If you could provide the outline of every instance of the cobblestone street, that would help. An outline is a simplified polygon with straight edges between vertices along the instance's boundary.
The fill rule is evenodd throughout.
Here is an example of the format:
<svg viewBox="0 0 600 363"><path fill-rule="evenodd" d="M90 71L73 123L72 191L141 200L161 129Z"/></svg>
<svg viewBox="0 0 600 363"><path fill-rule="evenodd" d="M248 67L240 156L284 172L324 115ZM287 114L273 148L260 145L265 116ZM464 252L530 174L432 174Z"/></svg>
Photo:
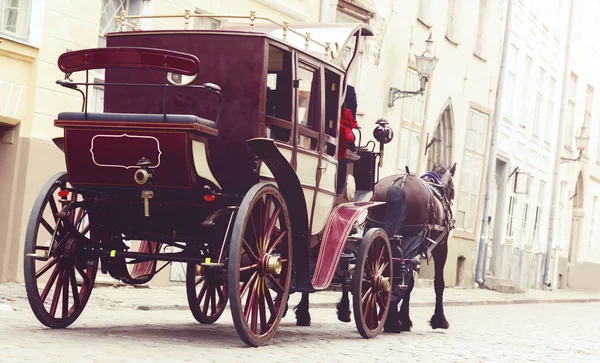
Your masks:
<svg viewBox="0 0 600 363"><path fill-rule="evenodd" d="M446 315L451 325L448 331L431 330L427 323L433 311L431 307L412 308L413 332L398 335L383 333L373 340L361 339L353 322L345 323L337 321L334 307L311 308L313 326L309 327L295 327L294 312L290 310L282 322L275 337L265 346L258 348L246 347L237 336L228 309L216 324L209 326L197 324L188 310L137 310L107 303L100 292L94 301L94 293L83 315L69 328L62 330L47 329L36 320L25 301L21 297L9 299L14 311L0 311L2 326L0 333L0 361L15 362L33 361L40 362L174 361L257 362L323 361L330 362L405 362L502 361L571 362L598 361L600 352L600 302L585 303L525 304L470 306L447 306ZM121 295L126 296L129 291L121 290Z"/></svg>

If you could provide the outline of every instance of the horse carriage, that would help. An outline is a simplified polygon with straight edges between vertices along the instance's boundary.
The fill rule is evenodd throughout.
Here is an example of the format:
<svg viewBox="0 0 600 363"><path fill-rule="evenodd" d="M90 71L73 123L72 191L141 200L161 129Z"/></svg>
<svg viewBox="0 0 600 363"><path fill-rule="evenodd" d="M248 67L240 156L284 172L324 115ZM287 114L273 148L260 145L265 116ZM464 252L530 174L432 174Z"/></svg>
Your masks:
<svg viewBox="0 0 600 363"><path fill-rule="evenodd" d="M380 120L373 134L380 146L376 151L373 141L344 156L349 167L338 175L340 113L346 90L346 72L354 60L362 38L373 34L367 26L351 24L299 25L280 24L252 13L249 24L228 24L217 30L140 31L124 13L119 19L121 31L107 34L107 47L66 52L59 57L58 66L66 77L56 83L81 94L83 101L81 112L61 112L53 123L65 133L53 141L64 153L67 170L48 179L34 204L27 229L24 262L26 290L32 310L41 323L52 328L65 328L74 322L86 306L99 271L127 284L145 284L170 262L186 262L186 283L189 308L198 322L210 325L219 319L229 302L235 329L246 345L261 346L271 339L286 311L290 292L310 293L326 289L334 282L352 291L355 323L362 337L374 338L384 327L394 288L403 288L404 268L399 235L385 233L385 217L359 235L357 228L359 215L385 207L385 198L375 201L377 163L382 161L384 144L393 136L385 120ZM104 113L88 112L89 71L105 69ZM85 72L85 82L71 81L73 72ZM186 11L186 29L193 15Z"/></svg>

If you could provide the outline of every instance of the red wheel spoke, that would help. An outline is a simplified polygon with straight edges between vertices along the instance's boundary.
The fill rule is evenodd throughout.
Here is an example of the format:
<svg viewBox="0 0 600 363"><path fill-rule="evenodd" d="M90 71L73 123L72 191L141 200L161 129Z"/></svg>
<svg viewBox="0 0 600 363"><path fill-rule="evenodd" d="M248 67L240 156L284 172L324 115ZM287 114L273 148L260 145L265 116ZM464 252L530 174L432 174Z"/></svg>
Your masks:
<svg viewBox="0 0 600 363"><path fill-rule="evenodd" d="M269 247L268 246L267 254L271 254L274 250L281 242L286 235L287 234L287 230L283 230L273 244Z"/></svg>
<svg viewBox="0 0 600 363"><path fill-rule="evenodd" d="M370 296L370 295L372 291L372 287L368 287L370 288L363 294L362 301L363 305L364 304L368 296Z"/></svg>
<svg viewBox="0 0 600 363"><path fill-rule="evenodd" d="M241 272L251 270L258 268L258 264L251 264L253 265L243 267L238 270Z"/></svg>
<svg viewBox="0 0 600 363"><path fill-rule="evenodd" d="M80 306L81 303L77 287L76 279L75 270L76 269L72 268L70 270L70 277L72 293L74 302L74 306L76 307Z"/></svg>
<svg viewBox="0 0 600 363"><path fill-rule="evenodd" d="M385 248L384 246L380 246L380 251L377 260L375 262L376 270L379 270L380 264L383 258L384 250L385 252Z"/></svg>
<svg viewBox="0 0 600 363"><path fill-rule="evenodd" d="M219 297L219 304L225 300L225 297L223 291L223 287L217 285L216 290Z"/></svg>
<svg viewBox="0 0 600 363"><path fill-rule="evenodd" d="M253 263L254 262L258 262L258 260L259 260L257 256L249 245L245 239L244 238L243 243L244 250L250 258L254 259Z"/></svg>
<svg viewBox="0 0 600 363"><path fill-rule="evenodd" d="M389 263L389 262L386 261L386 262L382 264L377 272L377 275L379 275L383 274L384 270L388 267Z"/></svg>
<svg viewBox="0 0 600 363"><path fill-rule="evenodd" d="M201 276L195 283L196 287L197 286L201 283L206 280L206 277L205 276Z"/></svg>
<svg viewBox="0 0 600 363"><path fill-rule="evenodd" d="M261 332L263 333L267 332L268 328L267 326L266 311L266 306L265 308L266 300L266 291L268 291L266 280L262 279L262 289L263 293L262 293L259 301L260 317L260 322Z"/></svg>
<svg viewBox="0 0 600 363"><path fill-rule="evenodd" d="M250 313L251 312L255 302L257 293L256 289L257 281L261 278L258 278L254 280L249 292L246 301L246 305L244 309L244 312L245 320L248 321Z"/></svg>
<svg viewBox="0 0 600 363"><path fill-rule="evenodd" d="M77 266L77 270L83 279L85 281L83 281L85 285L89 285L91 283L91 279L90 278L87 274L81 267Z"/></svg>
<svg viewBox="0 0 600 363"><path fill-rule="evenodd" d="M216 295L215 290L219 287L212 285L214 286L211 286L210 294L211 300L211 315L213 315L217 312Z"/></svg>
<svg viewBox="0 0 600 363"><path fill-rule="evenodd" d="M263 278L259 277L256 282L254 292L255 290L255 296L252 302L251 311L252 316L251 317L251 329L254 333L258 333L258 316L260 300L262 300L261 293Z"/></svg>
<svg viewBox="0 0 600 363"><path fill-rule="evenodd" d="M268 245L272 235L277 221L281 212L281 207L279 207L274 211L273 215L270 220L268 226L266 226L266 229L264 237L264 246L263 250L267 250Z"/></svg>
<svg viewBox="0 0 600 363"><path fill-rule="evenodd" d="M65 269L63 272L62 293L63 291L62 298L62 319L66 319L68 317L69 313L69 280L70 278L69 273L70 272Z"/></svg>
<svg viewBox="0 0 600 363"><path fill-rule="evenodd" d="M38 278L45 273L53 266L58 262L58 259L53 257L48 261L48 263L41 268L36 274L36 279Z"/></svg>
<svg viewBox="0 0 600 363"><path fill-rule="evenodd" d="M385 311L385 303L383 300L383 299L380 294L377 294L377 303L381 310L378 316L378 320L380 321L383 319L383 315Z"/></svg>
<svg viewBox="0 0 600 363"><path fill-rule="evenodd" d="M58 219L57 214L58 214L58 210L55 199L52 197L51 196L48 202L48 203L50 206L52 213L53 216L55 220L55 223Z"/></svg>
<svg viewBox="0 0 600 363"><path fill-rule="evenodd" d="M53 317L55 316L62 285L64 269L63 271L62 268L57 279L54 294L52 300L50 309L49 314Z"/></svg>
<svg viewBox="0 0 600 363"><path fill-rule="evenodd" d="M60 265L56 265L56 266L51 275L49 280L48 280L44 289L41 295L40 296L42 305L44 303L49 293L51 288L55 281L57 277L57 276L61 270ZM56 261L58 261L57 258Z"/></svg>
<svg viewBox="0 0 600 363"><path fill-rule="evenodd" d="M40 222L43 226L48 232L51 236L52 235L54 234L54 230L47 221L43 218L42 218Z"/></svg>
<svg viewBox="0 0 600 363"><path fill-rule="evenodd" d="M256 244L258 249L259 249L258 252L260 255L260 241L259 236L257 232L254 220L254 218L251 214L250 217L250 223L252 226L255 240L254 238L254 240ZM244 238L244 243L247 244L246 240ZM257 259L258 261L258 258Z"/></svg>
<svg viewBox="0 0 600 363"><path fill-rule="evenodd" d="M284 290L280 283L271 275L267 275L268 278L274 286L277 293L283 293L284 291Z"/></svg>
<svg viewBox="0 0 600 363"><path fill-rule="evenodd" d="M202 286L198 295L198 296L197 300L199 305L201 303L203 298L204 298L204 305L202 310L206 315L208 305L207 302L206 291L208 287L208 283L206 281Z"/></svg>
<svg viewBox="0 0 600 363"><path fill-rule="evenodd" d="M248 281L245 282L240 290L240 298L244 296L248 289L250 285L258 275L258 272L254 272L252 276L250 277Z"/></svg>
<svg viewBox="0 0 600 363"><path fill-rule="evenodd" d="M90 229L90 224L88 224L79 232L83 235L85 235Z"/></svg>
<svg viewBox="0 0 600 363"><path fill-rule="evenodd" d="M273 299L271 296L271 294L267 284L265 281L265 300L272 316L277 316L277 310L275 307Z"/></svg>

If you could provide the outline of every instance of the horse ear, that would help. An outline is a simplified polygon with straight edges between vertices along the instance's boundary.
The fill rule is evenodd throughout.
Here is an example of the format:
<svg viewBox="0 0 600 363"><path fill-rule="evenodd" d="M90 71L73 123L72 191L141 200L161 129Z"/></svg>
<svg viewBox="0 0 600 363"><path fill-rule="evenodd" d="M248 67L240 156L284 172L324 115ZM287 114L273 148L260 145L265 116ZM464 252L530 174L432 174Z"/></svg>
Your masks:
<svg viewBox="0 0 600 363"><path fill-rule="evenodd" d="M457 163L455 162L450 170L451 175L454 176L456 169L456 165Z"/></svg>

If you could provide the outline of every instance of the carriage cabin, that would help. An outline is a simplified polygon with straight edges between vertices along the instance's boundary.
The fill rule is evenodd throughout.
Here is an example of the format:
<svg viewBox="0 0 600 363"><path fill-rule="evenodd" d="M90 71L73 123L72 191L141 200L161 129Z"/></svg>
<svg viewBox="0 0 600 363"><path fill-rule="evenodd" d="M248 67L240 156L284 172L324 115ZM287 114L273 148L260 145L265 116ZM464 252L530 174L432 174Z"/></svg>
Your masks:
<svg viewBox="0 0 600 363"><path fill-rule="evenodd" d="M126 114L170 116L192 115L201 126L188 133L187 149L169 168L167 151L163 150L163 163L153 170L159 175L169 174L172 181L163 186L201 187L207 184L229 195L241 195L260 180L275 181L269 169L254 156L247 143L249 139L264 137L274 140L279 150L295 170L303 189L312 235L322 230L335 201L338 164L337 158L341 108L346 88L346 71L353 63L355 56L349 49L357 49L362 37L373 35L366 26L355 24L299 24L285 27L271 21L265 23L241 24L227 24L219 30L181 30L123 31L107 34L107 48L137 47L180 52L195 56L199 61L199 73L192 77L171 72L161 74L142 67L107 67L105 73L104 120L124 121L113 115ZM78 156L67 155L67 164L74 184L93 185L99 180L98 175L78 164ZM66 129L66 144L75 142L73 137L69 141L68 132L75 120L99 118L86 112L80 114L66 113L59 115L56 125ZM222 111L216 96L184 86L208 84L218 85L222 99ZM174 180L180 171L174 170L174 164L186 169L186 162L189 176ZM146 87L148 83L165 84L169 87ZM120 83L129 87L113 86Z"/></svg>

